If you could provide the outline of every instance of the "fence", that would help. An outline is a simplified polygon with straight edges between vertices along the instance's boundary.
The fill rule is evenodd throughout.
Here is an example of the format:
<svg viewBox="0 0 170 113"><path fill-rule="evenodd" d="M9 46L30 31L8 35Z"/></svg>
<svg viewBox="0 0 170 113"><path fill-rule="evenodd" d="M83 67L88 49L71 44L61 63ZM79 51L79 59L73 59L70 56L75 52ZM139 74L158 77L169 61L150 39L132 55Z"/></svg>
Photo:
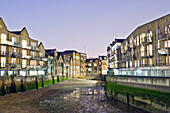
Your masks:
<svg viewBox="0 0 170 113"><path fill-rule="evenodd" d="M60 76L55 77L53 76L50 78L49 78L46 76L20 76L16 77L18 76L14 77L1 77L0 80L0 89L1 87L0 95L4 95L10 93L14 93L21 92L29 90L36 89L52 84L56 83L60 81L67 80L68 78L69 77L64 77L64 76L60 78L58 77Z"/></svg>

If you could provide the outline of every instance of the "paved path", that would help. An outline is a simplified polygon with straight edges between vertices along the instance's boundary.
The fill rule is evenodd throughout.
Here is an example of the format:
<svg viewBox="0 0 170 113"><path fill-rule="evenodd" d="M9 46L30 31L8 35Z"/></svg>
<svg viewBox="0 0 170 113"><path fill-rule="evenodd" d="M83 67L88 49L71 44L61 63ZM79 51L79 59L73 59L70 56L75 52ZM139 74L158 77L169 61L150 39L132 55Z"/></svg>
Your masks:
<svg viewBox="0 0 170 113"><path fill-rule="evenodd" d="M52 113L144 113L144 111L131 107L123 103L106 99L104 89L103 87L96 85L96 83L100 85L100 81L99 81L95 79L100 77L98 76L95 76L91 77L86 77L82 79L72 79L58 83L36 90L28 91L20 93L14 94L10 94L3 96L0 97L0 113Z"/></svg>

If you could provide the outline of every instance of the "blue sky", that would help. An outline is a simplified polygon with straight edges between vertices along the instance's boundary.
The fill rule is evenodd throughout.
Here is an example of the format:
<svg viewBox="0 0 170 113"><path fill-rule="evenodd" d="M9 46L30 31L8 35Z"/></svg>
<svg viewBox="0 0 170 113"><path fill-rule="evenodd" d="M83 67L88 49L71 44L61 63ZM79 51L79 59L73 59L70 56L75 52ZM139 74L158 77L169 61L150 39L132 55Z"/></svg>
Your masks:
<svg viewBox="0 0 170 113"><path fill-rule="evenodd" d="M47 48L55 48L60 51L67 49L75 49L82 52L86 52L89 57L96 57L99 55L106 55L106 48L111 42L115 38L124 37L126 38L136 27L145 23L153 20L170 13L170 9L169 4L170 4L170 0L26 0L2 0L0 3L0 17L4 20L6 25L9 30L20 30L24 27L26 27L29 33L31 38L36 39L43 42L44 46Z"/></svg>

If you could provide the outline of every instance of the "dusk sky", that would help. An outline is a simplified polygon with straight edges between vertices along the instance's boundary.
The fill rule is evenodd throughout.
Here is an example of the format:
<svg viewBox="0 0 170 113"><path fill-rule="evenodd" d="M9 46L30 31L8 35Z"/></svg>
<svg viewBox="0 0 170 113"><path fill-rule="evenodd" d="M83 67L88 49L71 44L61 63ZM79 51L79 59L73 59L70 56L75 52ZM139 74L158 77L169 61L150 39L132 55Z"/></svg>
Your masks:
<svg viewBox="0 0 170 113"><path fill-rule="evenodd" d="M46 49L47 48L56 48L58 52L67 49L73 49L77 50L81 52L86 52L88 57L96 57L99 55L106 55L106 47L116 38L122 37L126 38L136 27L145 23L153 20L170 13L170 0L26 0L2 0L0 7L0 16L4 21L7 26L8 30L20 30L24 27L26 27L28 31L31 38L36 39L40 42L42 41Z"/></svg>

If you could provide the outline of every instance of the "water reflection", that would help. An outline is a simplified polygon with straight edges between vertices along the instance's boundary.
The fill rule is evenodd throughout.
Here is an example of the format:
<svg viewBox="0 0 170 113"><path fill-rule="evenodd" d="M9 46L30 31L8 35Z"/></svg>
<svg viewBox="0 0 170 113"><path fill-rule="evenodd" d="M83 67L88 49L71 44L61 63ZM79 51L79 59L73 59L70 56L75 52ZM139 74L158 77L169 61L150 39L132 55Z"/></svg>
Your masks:
<svg viewBox="0 0 170 113"><path fill-rule="evenodd" d="M72 92L61 96L61 98L65 99L63 100L79 101L80 101L81 97L88 96L89 99L95 99L93 100L103 99L105 95L105 93L103 89L99 88L93 89L95 88L83 88L79 89L81 88L77 88Z"/></svg>

